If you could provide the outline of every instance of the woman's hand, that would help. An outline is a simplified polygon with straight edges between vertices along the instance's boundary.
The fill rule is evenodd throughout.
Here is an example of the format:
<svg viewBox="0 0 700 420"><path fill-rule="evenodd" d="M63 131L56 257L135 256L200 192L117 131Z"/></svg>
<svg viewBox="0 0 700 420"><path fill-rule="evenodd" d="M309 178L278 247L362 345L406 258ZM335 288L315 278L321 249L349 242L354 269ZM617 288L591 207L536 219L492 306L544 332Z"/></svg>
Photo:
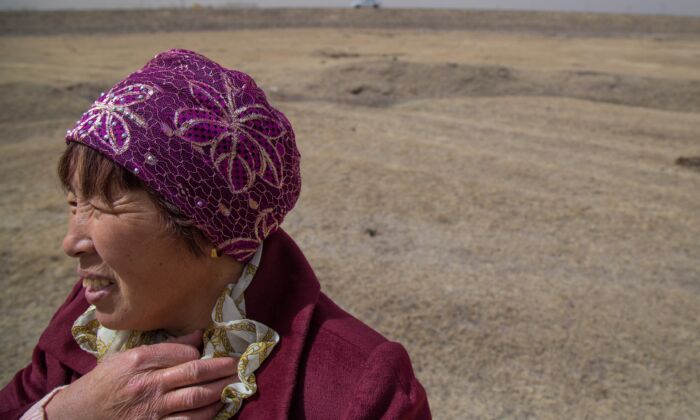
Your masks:
<svg viewBox="0 0 700 420"><path fill-rule="evenodd" d="M227 357L201 360L197 347L201 342L201 331L165 343L138 347L106 358L90 372L56 394L46 407L47 417L52 420L67 419L107 419L120 418L159 419L163 418L212 419L222 407L220 396L225 386L238 380L236 373L237 360Z"/></svg>

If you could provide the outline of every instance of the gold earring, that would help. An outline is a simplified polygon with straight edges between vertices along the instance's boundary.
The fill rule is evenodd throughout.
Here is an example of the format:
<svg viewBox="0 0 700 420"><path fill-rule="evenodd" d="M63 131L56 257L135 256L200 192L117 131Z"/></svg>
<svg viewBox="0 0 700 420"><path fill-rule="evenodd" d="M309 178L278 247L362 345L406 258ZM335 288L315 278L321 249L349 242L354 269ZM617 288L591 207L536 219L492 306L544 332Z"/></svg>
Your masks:
<svg viewBox="0 0 700 420"><path fill-rule="evenodd" d="M214 246L211 250L210 255L211 258L218 258L219 256L218 251Z"/></svg>

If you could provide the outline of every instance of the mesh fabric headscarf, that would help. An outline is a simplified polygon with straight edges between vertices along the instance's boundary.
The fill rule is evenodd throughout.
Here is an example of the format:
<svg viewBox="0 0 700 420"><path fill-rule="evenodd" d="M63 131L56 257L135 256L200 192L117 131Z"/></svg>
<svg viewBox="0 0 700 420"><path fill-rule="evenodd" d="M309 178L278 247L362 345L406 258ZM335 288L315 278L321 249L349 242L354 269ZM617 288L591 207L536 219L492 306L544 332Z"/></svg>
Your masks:
<svg viewBox="0 0 700 420"><path fill-rule="evenodd" d="M264 93L248 75L224 67L195 52L175 49L158 54L144 66L101 95L66 134L66 140L88 145L130 171L180 210L197 225L218 250L242 262L249 260L265 237L277 229L284 217L293 207L300 193L300 157L291 125L284 115L269 104Z"/></svg>

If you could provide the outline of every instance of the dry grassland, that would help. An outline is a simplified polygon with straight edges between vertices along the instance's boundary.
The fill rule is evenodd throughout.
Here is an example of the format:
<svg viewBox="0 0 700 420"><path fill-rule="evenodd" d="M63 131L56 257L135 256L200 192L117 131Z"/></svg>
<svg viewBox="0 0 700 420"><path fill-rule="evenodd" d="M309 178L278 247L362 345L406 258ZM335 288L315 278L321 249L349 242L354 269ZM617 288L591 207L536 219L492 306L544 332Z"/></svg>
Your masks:
<svg viewBox="0 0 700 420"><path fill-rule="evenodd" d="M145 63L154 53L175 47L192 49L252 75L293 123L302 155L304 185L299 204L283 225L305 251L327 294L349 311L408 349L418 376L427 389L435 418L700 418L700 171L693 158L700 155L700 33L697 19L639 32L598 35L591 29L567 36L542 30L454 29L449 31L397 28L280 28L175 32L11 34L0 37L0 229L1 257L0 376L4 382L29 359L33 344L74 281L74 265L59 248L65 222L63 198L53 172L64 132L100 92ZM628 18L607 17L612 27ZM538 27L547 27L545 14Z"/></svg>

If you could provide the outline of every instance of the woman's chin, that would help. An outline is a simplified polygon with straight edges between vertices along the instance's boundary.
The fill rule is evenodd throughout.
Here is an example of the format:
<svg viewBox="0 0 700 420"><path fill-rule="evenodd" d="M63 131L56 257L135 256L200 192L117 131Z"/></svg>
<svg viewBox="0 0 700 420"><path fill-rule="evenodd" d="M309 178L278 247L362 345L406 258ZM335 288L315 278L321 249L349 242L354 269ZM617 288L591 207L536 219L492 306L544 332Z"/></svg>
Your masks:
<svg viewBox="0 0 700 420"><path fill-rule="evenodd" d="M111 314L104 313L97 309L96 313L96 317L99 322L101 326L113 330L119 330L132 329L126 326L124 320L117 319Z"/></svg>
<svg viewBox="0 0 700 420"><path fill-rule="evenodd" d="M121 311L117 310L109 312L101 311L99 307L96 307L96 319L99 321L100 325L111 330L130 330L147 331L162 328L157 325L153 325L149 322L143 322L144 318L139 318L137 314L131 314L126 311Z"/></svg>
<svg viewBox="0 0 700 420"><path fill-rule="evenodd" d="M120 310L120 308L113 305L108 305L95 305L95 312L96 318L102 326L112 330L130 330L139 329L137 325L133 322L133 316L129 316L129 311Z"/></svg>

